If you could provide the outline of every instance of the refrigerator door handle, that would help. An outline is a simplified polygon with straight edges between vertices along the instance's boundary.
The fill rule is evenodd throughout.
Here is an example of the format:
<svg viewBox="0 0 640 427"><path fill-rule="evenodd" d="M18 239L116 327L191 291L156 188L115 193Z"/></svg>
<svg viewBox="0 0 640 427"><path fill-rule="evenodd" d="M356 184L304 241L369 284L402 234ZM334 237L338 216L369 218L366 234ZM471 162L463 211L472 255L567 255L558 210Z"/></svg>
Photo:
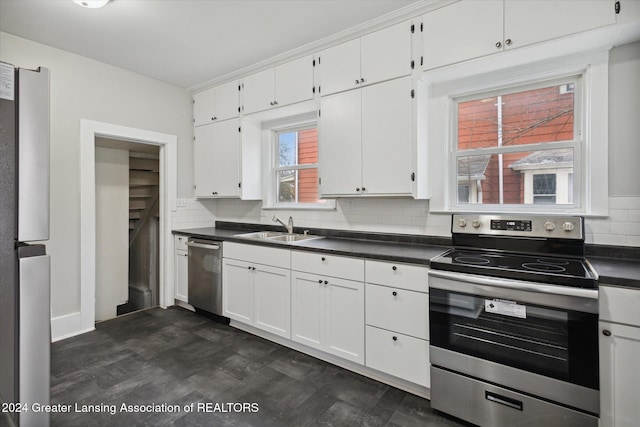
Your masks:
<svg viewBox="0 0 640 427"><path fill-rule="evenodd" d="M24 257L19 254L19 326L20 330L19 335L19 402L48 404L50 400L50 346L51 342L50 311L50 255L34 255L28 254ZM45 411L41 412L29 411L19 414L20 426L49 426L49 414Z"/></svg>
<svg viewBox="0 0 640 427"><path fill-rule="evenodd" d="M18 89L18 133L17 137L18 143L18 242L42 241L49 239L49 186L50 156L49 147L50 131L49 112L50 108L49 93L49 69L41 68L36 71L19 69L17 85Z"/></svg>

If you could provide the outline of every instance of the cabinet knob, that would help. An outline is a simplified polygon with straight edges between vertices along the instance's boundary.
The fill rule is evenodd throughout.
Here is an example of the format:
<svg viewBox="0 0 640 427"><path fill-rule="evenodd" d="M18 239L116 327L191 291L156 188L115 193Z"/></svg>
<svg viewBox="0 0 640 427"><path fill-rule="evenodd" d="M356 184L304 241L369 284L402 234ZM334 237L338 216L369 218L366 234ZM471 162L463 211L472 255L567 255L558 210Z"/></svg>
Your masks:
<svg viewBox="0 0 640 427"><path fill-rule="evenodd" d="M501 48L502 46L502 44L499 40L498 43L497 41L495 45L496 47L497 48Z"/></svg>
<svg viewBox="0 0 640 427"><path fill-rule="evenodd" d="M505 45L510 46L512 44L512 40L510 39L506 39L505 41Z"/></svg>
<svg viewBox="0 0 640 427"><path fill-rule="evenodd" d="M364 77L363 79L362 77L360 80L360 83L364 83L365 81Z"/></svg>
<svg viewBox="0 0 640 427"><path fill-rule="evenodd" d="M272 102L271 100L270 105L273 106L274 104L273 100Z"/></svg>
<svg viewBox="0 0 640 427"><path fill-rule="evenodd" d="M397 296L397 292L395 291L393 291L392 294L393 296Z"/></svg>
<svg viewBox="0 0 640 427"><path fill-rule="evenodd" d="M213 116L214 117L211 117L212 122L213 121L217 120L217 117Z"/></svg>
<svg viewBox="0 0 640 427"><path fill-rule="evenodd" d="M252 267L250 266L248 266L248 268L250 271Z"/></svg>
<svg viewBox="0 0 640 427"><path fill-rule="evenodd" d="M358 78L357 80L356 78L355 83L355 84L359 84L360 83Z"/></svg>
<svg viewBox="0 0 640 427"><path fill-rule="evenodd" d="M392 266L392 270L395 271L397 270L397 266Z"/></svg>
<svg viewBox="0 0 640 427"><path fill-rule="evenodd" d="M393 341L397 341L398 340L397 336L394 336L392 337Z"/></svg>
<svg viewBox="0 0 640 427"><path fill-rule="evenodd" d="M356 192L360 192L360 188L356 188Z"/></svg>
<svg viewBox="0 0 640 427"><path fill-rule="evenodd" d="M319 284L322 284L323 281L320 279L318 281Z"/></svg>
<svg viewBox="0 0 640 427"><path fill-rule="evenodd" d="M366 189L365 187L362 187L362 188L363 193Z"/></svg>
<svg viewBox="0 0 640 427"><path fill-rule="evenodd" d="M274 100L273 105L278 105L278 103L279 102L275 101Z"/></svg>
<svg viewBox="0 0 640 427"><path fill-rule="evenodd" d="M325 279L324 284L327 285L328 283L327 279L326 281Z"/></svg>
<svg viewBox="0 0 640 427"><path fill-rule="evenodd" d="M611 332L610 330L606 330L606 329L602 331L603 335L608 336L606 337L611 336Z"/></svg>

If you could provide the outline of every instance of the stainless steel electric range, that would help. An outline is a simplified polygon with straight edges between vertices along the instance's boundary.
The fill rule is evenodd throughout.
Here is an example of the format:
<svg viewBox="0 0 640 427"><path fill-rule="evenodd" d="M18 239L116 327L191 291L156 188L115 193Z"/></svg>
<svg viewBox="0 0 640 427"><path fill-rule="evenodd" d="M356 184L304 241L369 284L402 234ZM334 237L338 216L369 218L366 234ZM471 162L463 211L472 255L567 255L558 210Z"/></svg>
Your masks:
<svg viewBox="0 0 640 427"><path fill-rule="evenodd" d="M431 385L431 407L481 426L597 426L599 410L598 341L598 301L597 276L584 256L584 218L574 216L490 215L456 215L452 217L452 237L454 248L432 260L429 281Z"/></svg>

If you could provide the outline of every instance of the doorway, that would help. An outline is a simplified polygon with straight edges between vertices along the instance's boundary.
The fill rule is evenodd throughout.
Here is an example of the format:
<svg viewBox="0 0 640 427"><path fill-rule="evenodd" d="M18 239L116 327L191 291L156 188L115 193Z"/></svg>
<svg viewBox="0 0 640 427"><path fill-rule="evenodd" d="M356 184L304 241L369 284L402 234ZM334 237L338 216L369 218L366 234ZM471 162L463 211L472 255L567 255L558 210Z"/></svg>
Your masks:
<svg viewBox="0 0 640 427"><path fill-rule="evenodd" d="M159 302L159 245L160 203L159 184L161 180L159 158L161 147L99 136L95 138L96 202L96 321L107 320L126 313L158 306Z"/></svg>
<svg viewBox="0 0 640 427"><path fill-rule="evenodd" d="M81 119L81 144L80 148L81 164L81 209L80 213L81 229L81 267L80 312L66 316L54 325L56 336L72 336L95 329L96 269L96 209L95 178L95 137L102 137L151 145L159 146L160 179L159 186L160 200L159 275L159 306L163 308L174 304L174 284L171 279L174 270L172 252L172 237L170 224L171 212L176 210L177 174L177 136L112 124Z"/></svg>

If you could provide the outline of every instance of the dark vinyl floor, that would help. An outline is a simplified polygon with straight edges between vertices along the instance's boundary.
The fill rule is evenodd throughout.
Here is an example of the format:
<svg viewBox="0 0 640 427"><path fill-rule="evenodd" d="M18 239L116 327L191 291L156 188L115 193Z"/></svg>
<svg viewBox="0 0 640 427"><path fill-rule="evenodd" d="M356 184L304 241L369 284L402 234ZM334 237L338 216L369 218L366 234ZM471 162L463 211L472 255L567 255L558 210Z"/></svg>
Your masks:
<svg viewBox="0 0 640 427"><path fill-rule="evenodd" d="M430 409L429 401L279 345L243 332L180 308L175 307L164 310L158 308L130 314L97 324L95 331L52 344L51 403L71 409L70 413L52 413L51 424L55 426L329 426L460 426L456 421ZM123 405L140 405L123 412ZM148 408L150 404L171 406ZM185 407L192 408L194 412L186 412Z"/></svg>

